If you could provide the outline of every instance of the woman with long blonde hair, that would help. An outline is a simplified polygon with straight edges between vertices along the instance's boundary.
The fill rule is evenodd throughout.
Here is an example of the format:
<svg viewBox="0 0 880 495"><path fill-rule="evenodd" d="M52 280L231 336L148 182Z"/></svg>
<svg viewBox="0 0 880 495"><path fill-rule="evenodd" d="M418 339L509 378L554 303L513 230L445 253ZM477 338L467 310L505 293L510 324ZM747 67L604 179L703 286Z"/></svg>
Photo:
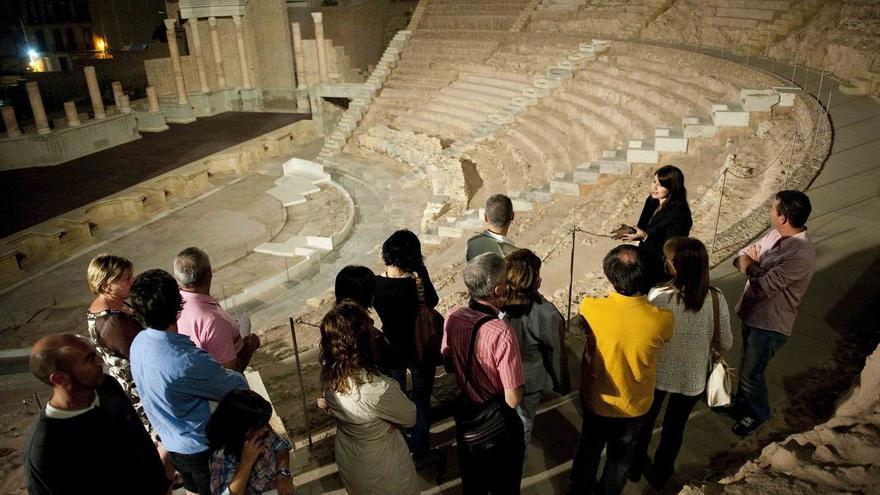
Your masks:
<svg viewBox="0 0 880 495"><path fill-rule="evenodd" d="M336 461L342 481L348 492L354 495L375 495L391 493L406 495L420 493L416 472L400 428L414 426L416 419L416 407L403 393L396 381L380 373L372 347L372 323L365 309L359 304L347 300L342 302L326 314L321 323L320 359L323 394L329 412L335 416L337 425L335 440Z"/></svg>

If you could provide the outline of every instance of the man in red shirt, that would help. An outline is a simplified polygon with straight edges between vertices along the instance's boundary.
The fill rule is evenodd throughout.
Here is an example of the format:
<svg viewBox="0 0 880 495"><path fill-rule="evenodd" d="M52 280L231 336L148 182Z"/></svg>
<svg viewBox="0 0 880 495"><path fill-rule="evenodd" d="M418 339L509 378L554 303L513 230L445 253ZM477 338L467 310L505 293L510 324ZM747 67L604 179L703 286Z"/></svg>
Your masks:
<svg viewBox="0 0 880 495"><path fill-rule="evenodd" d="M476 403L484 403L496 396L502 396L506 405L513 409L519 404L523 395L524 374L517 338L509 324L498 318L498 298L504 292L505 260L495 253L486 253L471 260L464 269L463 278L470 296L469 305L454 310L447 316L441 348L448 372L454 373L459 386L470 400ZM496 493L519 493L525 449L522 425L514 414L519 431L510 431L505 439L478 453L466 450L460 439L458 452L463 491L469 494ZM471 336L480 321L487 316L493 317L478 327L474 348L474 357L471 371L467 373Z"/></svg>

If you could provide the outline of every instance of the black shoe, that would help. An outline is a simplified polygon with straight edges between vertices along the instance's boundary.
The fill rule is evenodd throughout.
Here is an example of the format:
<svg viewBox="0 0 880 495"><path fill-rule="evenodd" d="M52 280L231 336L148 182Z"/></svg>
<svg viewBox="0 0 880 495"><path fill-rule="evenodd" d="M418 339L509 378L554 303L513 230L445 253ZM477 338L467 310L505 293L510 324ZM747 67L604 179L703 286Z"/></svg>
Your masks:
<svg viewBox="0 0 880 495"><path fill-rule="evenodd" d="M740 436L746 436L758 429L767 421L765 420L760 420L750 416L745 416L738 421L732 428L732 432Z"/></svg>
<svg viewBox="0 0 880 495"><path fill-rule="evenodd" d="M746 414L745 408L741 405L733 403L729 405L711 408L713 412L730 417L738 421L743 418Z"/></svg>
<svg viewBox="0 0 880 495"><path fill-rule="evenodd" d="M641 479L643 473L645 472L646 468L650 463L650 459L645 456L641 459L635 459L633 460L629 469L628 476L629 481L634 483L638 483Z"/></svg>
<svg viewBox="0 0 880 495"><path fill-rule="evenodd" d="M413 462L417 471L420 471L428 466L439 462L441 458L445 458L443 452L438 449L429 449L424 455L417 457L413 456Z"/></svg>
<svg viewBox="0 0 880 495"><path fill-rule="evenodd" d="M666 474L657 471L653 464L646 467L644 474L646 480L651 487L658 492L662 492L664 487L672 475L672 473Z"/></svg>

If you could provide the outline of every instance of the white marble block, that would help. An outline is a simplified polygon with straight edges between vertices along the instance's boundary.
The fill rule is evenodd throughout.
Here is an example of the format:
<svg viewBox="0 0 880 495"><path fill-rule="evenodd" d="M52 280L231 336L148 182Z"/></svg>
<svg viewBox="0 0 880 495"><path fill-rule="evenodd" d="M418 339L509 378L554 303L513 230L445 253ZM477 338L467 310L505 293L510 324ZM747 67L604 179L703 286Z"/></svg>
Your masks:
<svg viewBox="0 0 880 495"><path fill-rule="evenodd" d="M659 162L659 153L652 145L641 140L630 140L626 154L626 161L632 163L640 163L655 164Z"/></svg>
<svg viewBox="0 0 880 495"><path fill-rule="evenodd" d="M776 87L772 88L779 94L779 107L790 107L794 106L795 100L798 94L800 94L802 90L798 87Z"/></svg>
<svg viewBox="0 0 880 495"><path fill-rule="evenodd" d="M718 128L710 123L703 120L698 117L689 116L682 119L683 131L683 136L688 139L701 138L709 138L713 137L717 134Z"/></svg>
<svg viewBox="0 0 880 495"><path fill-rule="evenodd" d="M715 126L722 127L748 127L749 123L749 112L745 111L739 105L717 104L712 104L712 121Z"/></svg>
<svg viewBox="0 0 880 495"><path fill-rule="evenodd" d="M655 129L654 146L655 150L659 152L673 152L686 153L688 146L688 139L684 136L682 131L678 129L662 128Z"/></svg>
<svg viewBox="0 0 880 495"><path fill-rule="evenodd" d="M592 184L597 182L600 171L598 164L588 164L582 164L577 166L573 173L573 181L579 184Z"/></svg>
<svg viewBox="0 0 880 495"><path fill-rule="evenodd" d="M742 89L740 94L743 110L751 112L770 112L773 106L779 103L780 99L779 93L772 89L761 90L753 89Z"/></svg>

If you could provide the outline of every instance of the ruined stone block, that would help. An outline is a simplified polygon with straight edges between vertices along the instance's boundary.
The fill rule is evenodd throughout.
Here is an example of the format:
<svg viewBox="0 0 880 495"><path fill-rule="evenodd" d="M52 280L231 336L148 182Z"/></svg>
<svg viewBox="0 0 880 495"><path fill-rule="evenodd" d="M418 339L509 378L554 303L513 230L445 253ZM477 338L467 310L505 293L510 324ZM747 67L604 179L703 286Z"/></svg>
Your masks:
<svg viewBox="0 0 880 495"><path fill-rule="evenodd" d="M776 87L772 88L779 94L779 101L778 105L781 107L790 107L794 106L795 100L798 94L800 94L802 90L798 87Z"/></svg>
<svg viewBox="0 0 880 495"><path fill-rule="evenodd" d="M751 112L770 112L773 106L779 103L780 99L779 93L772 89L761 90L749 89L742 89L740 94L743 110Z"/></svg>
<svg viewBox="0 0 880 495"><path fill-rule="evenodd" d="M655 129L654 145L654 149L659 152L674 152L687 153L688 139L683 136L683 132L677 129L661 128Z"/></svg>
<svg viewBox="0 0 880 495"><path fill-rule="evenodd" d="M703 120L698 117L689 116L682 119L683 129L683 137L690 139L699 138L710 138L715 136L718 132L718 128L710 123Z"/></svg>
<svg viewBox="0 0 880 495"><path fill-rule="evenodd" d="M749 112L745 111L739 105L717 104L713 104L711 113L712 117L712 121L715 126L722 127L748 127L749 123Z"/></svg>
<svg viewBox="0 0 880 495"><path fill-rule="evenodd" d="M592 184L596 182L600 173L600 167L596 164L583 164L577 166L573 173L573 181L579 184Z"/></svg>

